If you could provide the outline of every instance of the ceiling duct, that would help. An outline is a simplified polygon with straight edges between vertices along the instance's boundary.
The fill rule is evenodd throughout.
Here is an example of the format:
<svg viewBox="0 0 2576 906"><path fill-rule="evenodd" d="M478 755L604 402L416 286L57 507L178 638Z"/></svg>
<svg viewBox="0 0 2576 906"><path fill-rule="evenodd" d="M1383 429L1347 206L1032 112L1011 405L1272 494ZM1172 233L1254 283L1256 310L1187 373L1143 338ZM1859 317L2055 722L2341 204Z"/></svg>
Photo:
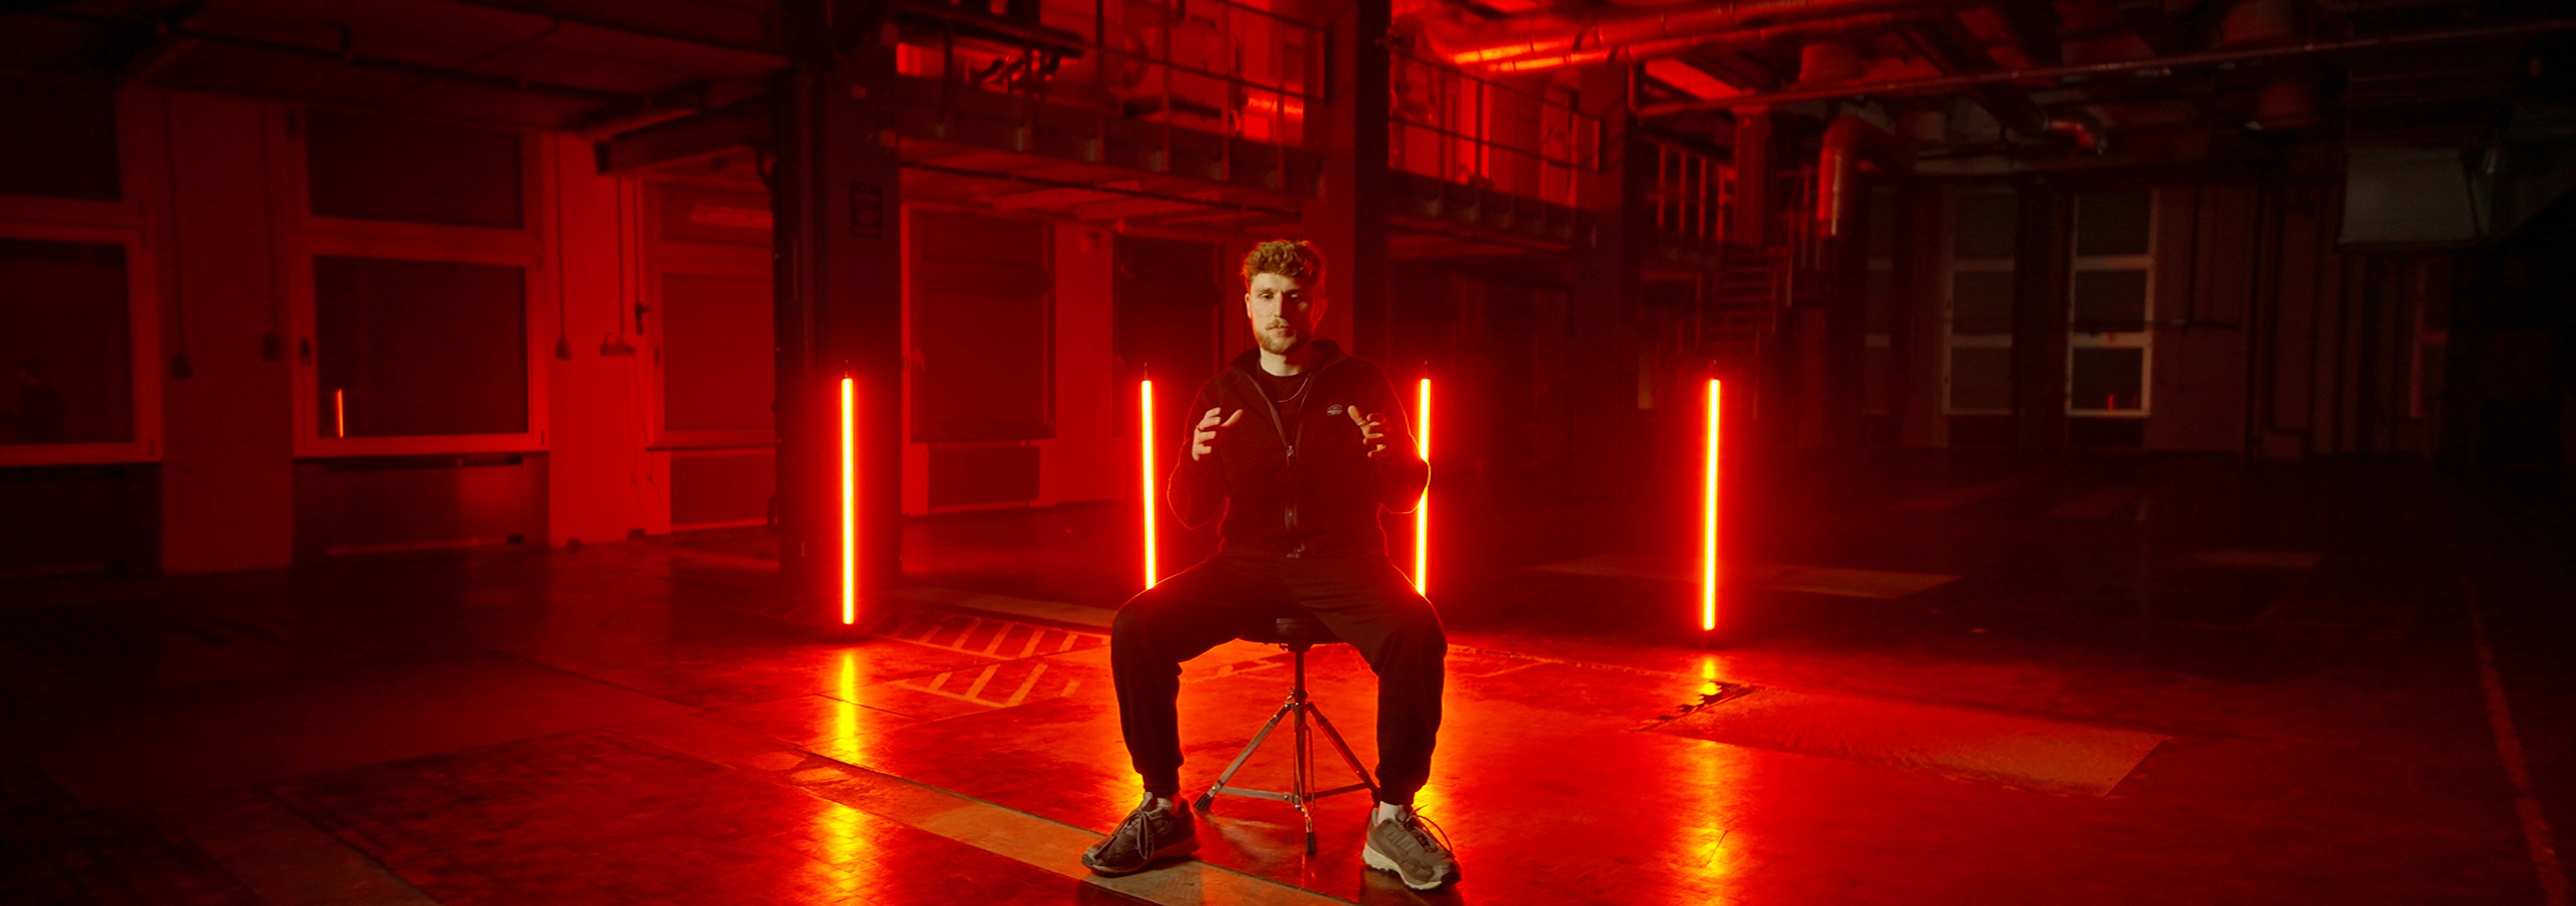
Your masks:
<svg viewBox="0 0 2576 906"><path fill-rule="evenodd" d="M1819 237L1830 240L1844 239L1856 222L1867 193L1860 179L1864 163L1886 174L1902 174L1911 169L1911 150L1896 136L1858 116L1846 113L1836 118L1826 129L1817 172L1817 196L1815 208Z"/></svg>
<svg viewBox="0 0 2576 906"><path fill-rule="evenodd" d="M1522 18L1468 38L1465 48L1449 55L1453 63L1509 69L1542 68L1515 62L1547 60L1549 65L1581 65L1618 59L1640 59L1648 46L1658 53L1677 53L1696 40L1768 26L1779 26L1883 13L1912 14L1934 13L1979 3L1984 0L1735 0L1704 6L1615 13L1571 21L1551 16Z"/></svg>

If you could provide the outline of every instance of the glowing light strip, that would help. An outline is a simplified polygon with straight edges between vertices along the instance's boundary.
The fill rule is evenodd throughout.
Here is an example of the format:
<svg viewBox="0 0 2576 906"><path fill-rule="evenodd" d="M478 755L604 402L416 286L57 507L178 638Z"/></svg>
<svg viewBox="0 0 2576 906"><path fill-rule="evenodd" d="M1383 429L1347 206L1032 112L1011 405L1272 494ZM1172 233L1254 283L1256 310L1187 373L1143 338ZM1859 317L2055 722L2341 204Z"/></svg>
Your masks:
<svg viewBox="0 0 2576 906"><path fill-rule="evenodd" d="M1155 477L1153 428L1155 424L1152 385L1149 379L1140 382L1140 422L1139 439L1141 470L1140 496L1142 513L1144 586L1150 589L1158 580L1156 541Z"/></svg>
<svg viewBox="0 0 2576 906"><path fill-rule="evenodd" d="M335 427L335 437L346 438L344 390L335 388L333 392Z"/></svg>
<svg viewBox="0 0 2576 906"><path fill-rule="evenodd" d="M1713 631L1716 627L1716 601L1719 564L1719 495L1721 383L1713 377L1708 384L1705 444L1702 529L1701 624L1702 631Z"/></svg>
<svg viewBox="0 0 2576 906"><path fill-rule="evenodd" d="M1427 482L1414 512L1415 526L1413 584L1418 594L1427 594L1427 580L1428 489ZM1431 380L1426 377L1419 380L1416 420L1418 455L1427 464L1430 458L1431 440Z"/></svg>
<svg viewBox="0 0 2576 906"><path fill-rule="evenodd" d="M845 624L854 624L857 582L856 561L857 534L856 485L855 398L854 377L844 377L840 382L840 399L841 551L841 621Z"/></svg>

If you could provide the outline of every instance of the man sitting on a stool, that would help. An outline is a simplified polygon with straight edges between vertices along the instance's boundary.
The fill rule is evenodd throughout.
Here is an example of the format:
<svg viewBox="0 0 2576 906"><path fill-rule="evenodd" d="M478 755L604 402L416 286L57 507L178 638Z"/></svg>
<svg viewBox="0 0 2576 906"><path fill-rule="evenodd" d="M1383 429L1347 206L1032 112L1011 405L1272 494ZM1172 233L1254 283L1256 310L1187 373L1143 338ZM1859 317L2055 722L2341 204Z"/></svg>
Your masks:
<svg viewBox="0 0 2576 906"><path fill-rule="evenodd" d="M1325 305L1319 291L1325 262L1310 243L1283 240L1260 244L1243 261L1246 311L1260 348L1238 357L1202 386L1190 411L1199 415L1192 443L1168 479L1171 504L1183 525L1196 527L1223 511L1221 552L1133 597L1115 615L1111 656L1124 740L1145 789L1143 800L1107 839L1084 852L1084 864L1102 875L1126 874L1197 849L1193 816L1180 791L1176 702L1182 663L1299 607L1357 648L1379 677L1377 804L1364 852L1367 865L1396 873L1410 888L1430 889L1459 879L1453 855L1415 818L1410 803L1426 781L1442 707L1446 638L1435 611L1388 559L1378 521L1380 507L1407 513L1428 483L1428 465L1415 453L1399 398L1380 368L1311 335Z"/></svg>

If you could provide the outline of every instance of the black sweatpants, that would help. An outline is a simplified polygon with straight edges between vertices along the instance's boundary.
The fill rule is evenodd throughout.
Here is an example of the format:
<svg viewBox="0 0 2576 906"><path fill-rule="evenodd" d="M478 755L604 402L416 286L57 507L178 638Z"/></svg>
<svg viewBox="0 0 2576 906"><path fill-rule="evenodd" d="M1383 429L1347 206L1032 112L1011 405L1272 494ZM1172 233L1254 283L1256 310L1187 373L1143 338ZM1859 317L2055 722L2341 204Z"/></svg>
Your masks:
<svg viewBox="0 0 2576 906"><path fill-rule="evenodd" d="M1262 630L1280 612L1302 607L1359 651L1378 676L1378 780L1384 801L1408 805L1426 780L1441 715L1446 638L1433 607L1386 558L1296 558L1220 553L1132 597L1116 614L1111 635L1111 659L1125 743L1146 789L1159 796L1178 797L1181 757L1176 704L1182 663L1244 633Z"/></svg>

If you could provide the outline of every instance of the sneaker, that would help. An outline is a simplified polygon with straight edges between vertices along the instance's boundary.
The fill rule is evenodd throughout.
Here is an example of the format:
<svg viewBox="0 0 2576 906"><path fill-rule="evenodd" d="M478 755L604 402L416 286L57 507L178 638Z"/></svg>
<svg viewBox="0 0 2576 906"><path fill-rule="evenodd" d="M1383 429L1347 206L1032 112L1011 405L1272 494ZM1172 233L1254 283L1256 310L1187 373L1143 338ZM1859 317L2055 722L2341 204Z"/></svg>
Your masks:
<svg viewBox="0 0 2576 906"><path fill-rule="evenodd" d="M1104 876L1121 876L1142 870L1161 860L1196 852L1195 823L1188 805L1178 798L1171 799L1167 807L1156 807L1154 795L1147 793L1142 801L1107 838L1083 852L1082 862L1090 870Z"/></svg>
<svg viewBox="0 0 2576 906"><path fill-rule="evenodd" d="M1445 840L1445 834L1435 836L1437 825L1426 828L1423 820L1408 807L1395 817L1372 824L1362 855L1367 866L1396 874L1407 887L1416 890L1430 890L1460 880L1460 870Z"/></svg>

